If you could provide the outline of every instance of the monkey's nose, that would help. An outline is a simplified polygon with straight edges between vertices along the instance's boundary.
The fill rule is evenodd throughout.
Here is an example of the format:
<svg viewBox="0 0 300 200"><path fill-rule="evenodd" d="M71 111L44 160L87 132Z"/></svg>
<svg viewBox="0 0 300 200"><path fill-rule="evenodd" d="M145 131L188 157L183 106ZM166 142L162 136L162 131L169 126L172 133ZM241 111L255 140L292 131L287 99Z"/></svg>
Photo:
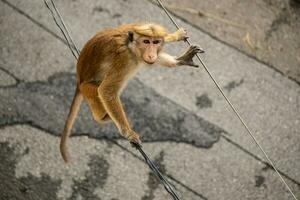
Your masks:
<svg viewBox="0 0 300 200"><path fill-rule="evenodd" d="M153 55L148 55L148 58L150 62L155 62L157 56Z"/></svg>
<svg viewBox="0 0 300 200"><path fill-rule="evenodd" d="M148 55L149 60L152 60L154 57L154 55Z"/></svg>
<svg viewBox="0 0 300 200"><path fill-rule="evenodd" d="M155 63L156 59L157 59L157 55L151 54L147 54L149 55L144 55L143 58L146 63L151 64Z"/></svg>

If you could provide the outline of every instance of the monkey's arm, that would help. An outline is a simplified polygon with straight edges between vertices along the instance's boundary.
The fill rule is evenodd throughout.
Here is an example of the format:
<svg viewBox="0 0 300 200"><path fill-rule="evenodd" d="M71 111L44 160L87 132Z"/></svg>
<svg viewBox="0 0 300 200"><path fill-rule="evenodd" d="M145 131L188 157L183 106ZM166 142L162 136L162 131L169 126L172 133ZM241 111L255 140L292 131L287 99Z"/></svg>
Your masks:
<svg viewBox="0 0 300 200"><path fill-rule="evenodd" d="M187 36L187 34L186 30L182 28L181 28L176 31L172 33L171 33L164 37L164 41L167 42L172 42L179 41L183 40L187 38L186 34Z"/></svg>
<svg viewBox="0 0 300 200"><path fill-rule="evenodd" d="M158 56L158 58L157 63L163 66L170 67L174 67L178 66L179 61L176 58L176 57L170 55L164 52L160 52Z"/></svg>
<svg viewBox="0 0 300 200"><path fill-rule="evenodd" d="M199 66L193 62L193 57L198 53L203 53L204 51L200 48L197 46L193 46L193 45L189 47L189 48L184 54L178 57L177 58L168 54L163 52L159 53L158 58L158 64L169 67L174 67L178 66L185 65L197 67Z"/></svg>
<svg viewBox="0 0 300 200"><path fill-rule="evenodd" d="M110 117L113 121L119 130L122 136L126 138L132 142L139 144L141 144L139 137L140 136L131 129L129 124L119 96L119 92L122 86L123 83L124 85L124 80L119 79L114 76L107 76L103 81L99 87L98 90L98 94L100 99L103 104L105 109Z"/></svg>

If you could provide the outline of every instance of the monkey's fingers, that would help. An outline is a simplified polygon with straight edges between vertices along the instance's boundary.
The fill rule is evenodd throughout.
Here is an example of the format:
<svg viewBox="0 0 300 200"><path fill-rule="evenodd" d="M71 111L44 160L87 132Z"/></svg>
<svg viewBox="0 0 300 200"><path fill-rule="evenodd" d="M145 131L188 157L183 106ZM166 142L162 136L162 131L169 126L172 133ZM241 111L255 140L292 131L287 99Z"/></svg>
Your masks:
<svg viewBox="0 0 300 200"><path fill-rule="evenodd" d="M183 28L181 28L177 30L178 34L178 41L185 40L188 38L187 35L187 30Z"/></svg>
<svg viewBox="0 0 300 200"><path fill-rule="evenodd" d="M185 54L193 57L195 54L200 53L204 53L205 51L200 47L196 45L191 45Z"/></svg>
<svg viewBox="0 0 300 200"><path fill-rule="evenodd" d="M201 47L197 46L197 53L205 53L205 52Z"/></svg>
<svg viewBox="0 0 300 200"><path fill-rule="evenodd" d="M131 146L134 148L142 147L142 145L138 143L132 142L130 142Z"/></svg>
<svg viewBox="0 0 300 200"><path fill-rule="evenodd" d="M193 53L193 54L200 53L204 53L205 51L200 47L196 45L191 45L189 51Z"/></svg>
<svg viewBox="0 0 300 200"><path fill-rule="evenodd" d="M194 67L198 68L200 66L196 64L192 61L188 61L190 62L186 62L185 65L192 67Z"/></svg>
<svg viewBox="0 0 300 200"><path fill-rule="evenodd" d="M132 143L137 145L141 146L142 143L140 139L139 140L139 135L133 131L131 131L127 137L127 139L130 141L131 145Z"/></svg>
<svg viewBox="0 0 300 200"><path fill-rule="evenodd" d="M194 63L192 59L188 59L190 60L185 61L187 60L179 60L179 64L178 62L179 66L186 65L184 66L189 66L198 68L199 66L198 65Z"/></svg>
<svg viewBox="0 0 300 200"><path fill-rule="evenodd" d="M186 36L182 39L185 41L189 39L189 36Z"/></svg>
<svg viewBox="0 0 300 200"><path fill-rule="evenodd" d="M132 143L137 144L141 146L142 143L140 139L138 138L140 137L134 137L129 139L130 143Z"/></svg>
<svg viewBox="0 0 300 200"><path fill-rule="evenodd" d="M130 143L132 146L133 147L137 148L138 147L142 147L142 143L140 139L139 138L135 138L131 140L130 139Z"/></svg>
<svg viewBox="0 0 300 200"><path fill-rule="evenodd" d="M199 65L198 65L193 62L190 64L187 65L191 67L199 68Z"/></svg>

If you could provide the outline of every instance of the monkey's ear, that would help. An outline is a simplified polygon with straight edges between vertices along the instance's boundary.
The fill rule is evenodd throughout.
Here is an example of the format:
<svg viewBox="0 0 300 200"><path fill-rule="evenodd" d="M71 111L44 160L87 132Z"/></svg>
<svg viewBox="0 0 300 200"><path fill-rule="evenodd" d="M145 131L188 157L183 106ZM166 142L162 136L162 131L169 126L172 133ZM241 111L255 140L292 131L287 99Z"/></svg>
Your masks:
<svg viewBox="0 0 300 200"><path fill-rule="evenodd" d="M132 31L128 31L128 38L129 42L133 42L134 37L134 33Z"/></svg>

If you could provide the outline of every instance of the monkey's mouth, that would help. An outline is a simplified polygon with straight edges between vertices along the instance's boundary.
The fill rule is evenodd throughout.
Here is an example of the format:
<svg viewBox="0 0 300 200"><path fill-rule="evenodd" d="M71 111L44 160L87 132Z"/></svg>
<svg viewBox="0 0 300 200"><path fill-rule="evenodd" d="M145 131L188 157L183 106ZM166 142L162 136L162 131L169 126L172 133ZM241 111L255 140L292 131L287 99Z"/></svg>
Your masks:
<svg viewBox="0 0 300 200"><path fill-rule="evenodd" d="M151 65L155 63L155 61L153 62L145 61L144 59L144 62Z"/></svg>

